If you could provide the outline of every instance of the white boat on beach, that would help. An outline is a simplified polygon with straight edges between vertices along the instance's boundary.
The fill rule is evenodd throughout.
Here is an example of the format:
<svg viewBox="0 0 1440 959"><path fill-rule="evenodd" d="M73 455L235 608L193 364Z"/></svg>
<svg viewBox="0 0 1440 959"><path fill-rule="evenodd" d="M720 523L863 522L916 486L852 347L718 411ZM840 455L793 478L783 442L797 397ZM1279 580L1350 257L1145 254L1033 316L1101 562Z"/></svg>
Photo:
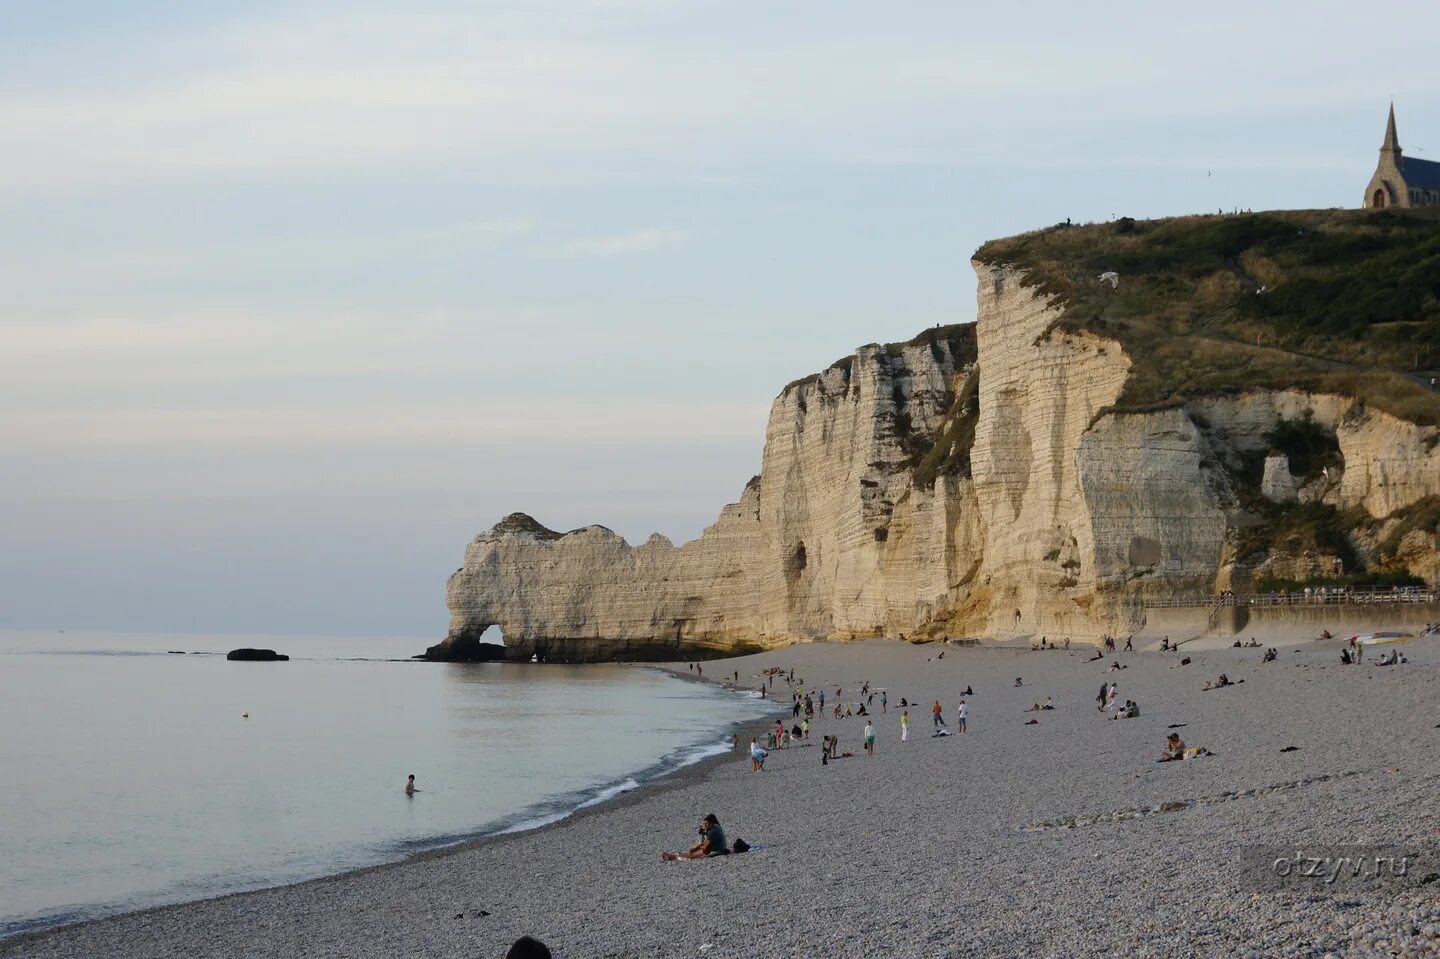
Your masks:
<svg viewBox="0 0 1440 959"><path fill-rule="evenodd" d="M1377 645L1408 641L1416 638L1416 634L1412 633L1389 631L1378 631L1373 633L1359 634L1349 638L1360 645Z"/></svg>

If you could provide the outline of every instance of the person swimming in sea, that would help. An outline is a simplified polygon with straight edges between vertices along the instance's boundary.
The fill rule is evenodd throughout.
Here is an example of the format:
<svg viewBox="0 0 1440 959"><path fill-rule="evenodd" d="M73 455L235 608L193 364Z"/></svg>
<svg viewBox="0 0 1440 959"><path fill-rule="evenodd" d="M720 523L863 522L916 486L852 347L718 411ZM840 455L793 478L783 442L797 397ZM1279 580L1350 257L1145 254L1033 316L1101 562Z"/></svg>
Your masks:
<svg viewBox="0 0 1440 959"><path fill-rule="evenodd" d="M404 791L407 796L413 796L418 790L415 784L415 776L413 773L408 775Z"/></svg>

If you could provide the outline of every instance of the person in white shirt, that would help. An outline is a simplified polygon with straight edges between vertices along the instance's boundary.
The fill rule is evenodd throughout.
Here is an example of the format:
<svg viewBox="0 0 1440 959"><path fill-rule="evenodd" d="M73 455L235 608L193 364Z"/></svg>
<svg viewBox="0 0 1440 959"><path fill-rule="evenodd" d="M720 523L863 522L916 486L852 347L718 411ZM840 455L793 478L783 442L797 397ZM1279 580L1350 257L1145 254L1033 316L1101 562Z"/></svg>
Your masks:
<svg viewBox="0 0 1440 959"><path fill-rule="evenodd" d="M963 699L959 701L958 710L958 732L964 733L966 730L969 708L968 703Z"/></svg>

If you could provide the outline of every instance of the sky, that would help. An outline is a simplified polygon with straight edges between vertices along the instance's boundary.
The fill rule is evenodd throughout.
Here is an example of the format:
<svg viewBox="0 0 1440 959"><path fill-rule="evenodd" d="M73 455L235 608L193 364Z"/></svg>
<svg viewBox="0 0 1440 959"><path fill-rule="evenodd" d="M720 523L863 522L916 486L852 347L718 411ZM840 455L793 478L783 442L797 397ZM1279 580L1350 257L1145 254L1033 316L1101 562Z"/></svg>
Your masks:
<svg viewBox="0 0 1440 959"><path fill-rule="evenodd" d="M370 3L0 0L0 546L0 628L443 636L445 581L474 535L516 509L560 530L601 522L637 543L656 530L679 543L695 537L758 469L768 405L782 386L870 342L902 340L931 325L974 319L973 250L986 240L1054 223L1232 209L1359 206L1393 97L1405 150L1440 160L1440 5L1414 0L1375 10L1357 3L928 3L606 0Z"/></svg>

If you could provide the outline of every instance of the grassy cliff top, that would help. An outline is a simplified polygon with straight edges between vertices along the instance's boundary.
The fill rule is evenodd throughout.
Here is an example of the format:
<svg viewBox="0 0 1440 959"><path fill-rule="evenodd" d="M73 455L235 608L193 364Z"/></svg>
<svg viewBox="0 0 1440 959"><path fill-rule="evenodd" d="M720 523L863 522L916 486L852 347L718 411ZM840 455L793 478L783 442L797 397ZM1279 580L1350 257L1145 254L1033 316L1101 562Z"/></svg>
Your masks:
<svg viewBox="0 0 1440 959"><path fill-rule="evenodd" d="M1329 210L1205 216L1054 227L987 243L974 256L983 264L1023 269L1026 284L1055 299L1063 310L1062 326L1119 339L1135 364L1118 405L1123 409L1148 409L1175 403L1187 395L1239 392L1249 388L1294 388L1356 396L1371 406L1418 423L1440 423L1440 396L1425 385L1440 368L1440 210L1341 211ZM1118 290L1097 278L1110 270L1119 274Z"/></svg>

